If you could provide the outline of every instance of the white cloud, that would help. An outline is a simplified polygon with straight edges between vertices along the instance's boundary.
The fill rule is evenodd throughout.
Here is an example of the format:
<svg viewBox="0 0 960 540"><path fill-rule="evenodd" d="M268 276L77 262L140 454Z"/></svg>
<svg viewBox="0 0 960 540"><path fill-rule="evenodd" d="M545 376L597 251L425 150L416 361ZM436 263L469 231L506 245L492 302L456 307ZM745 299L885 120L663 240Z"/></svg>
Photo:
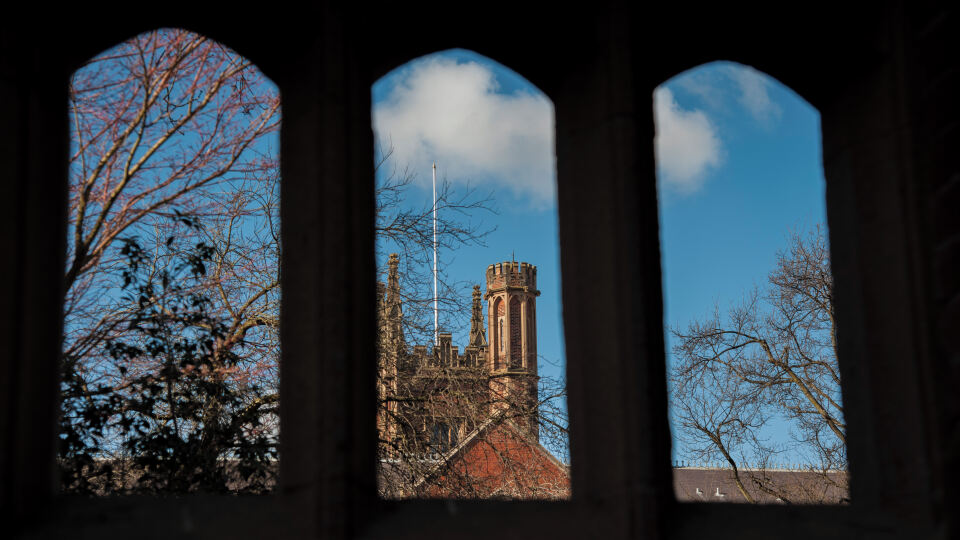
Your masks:
<svg viewBox="0 0 960 540"><path fill-rule="evenodd" d="M453 59L434 57L413 62L400 73L387 97L374 105L373 115L374 131L383 145L392 143L397 165L426 173L417 175L421 181L428 182L430 164L435 159L453 182L469 181L474 185L489 183L495 188L506 188L538 205L548 204L553 200L555 189L554 126L553 105L546 96L534 90L507 94L498 93L498 86L493 69L475 62L458 63Z"/></svg>
<svg viewBox="0 0 960 540"><path fill-rule="evenodd" d="M770 127L775 120L779 119L781 112L779 105L770 98L768 90L771 80L768 76L751 67L737 64L731 64L724 71L735 83L740 91L739 101L755 119L759 123L765 127Z"/></svg>
<svg viewBox="0 0 960 540"><path fill-rule="evenodd" d="M722 112L727 109L729 96L728 92L721 90L721 80L723 76L718 70L710 69L709 65L693 69L683 73L670 81L670 86L684 91L698 98L705 108L714 113Z"/></svg>
<svg viewBox="0 0 960 540"><path fill-rule="evenodd" d="M700 188L709 169L718 167L722 160L722 146L714 125L702 110L683 110L676 102L671 91L662 85L654 92L654 109L657 133L655 143L658 171L662 184L670 186L684 193L691 193Z"/></svg>

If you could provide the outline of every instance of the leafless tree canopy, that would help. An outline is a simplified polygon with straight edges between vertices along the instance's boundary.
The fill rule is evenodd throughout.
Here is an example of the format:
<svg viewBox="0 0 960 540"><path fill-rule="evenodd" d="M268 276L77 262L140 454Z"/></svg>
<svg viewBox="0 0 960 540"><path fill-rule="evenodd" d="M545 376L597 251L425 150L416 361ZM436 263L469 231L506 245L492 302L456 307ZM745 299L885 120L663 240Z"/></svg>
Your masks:
<svg viewBox="0 0 960 540"><path fill-rule="evenodd" d="M381 281L386 281L388 253L397 252L400 263L400 294L403 300L405 333L410 343L431 343L433 339L433 204L426 197L421 203L410 199L418 175L408 167L397 164L392 160L393 146L377 145L376 180L376 222L378 274ZM484 219L497 214L492 193L484 194L469 186L457 190L448 179L438 178L436 207L437 221L437 245L441 256L437 297L442 329L455 333L464 329L469 321L471 282L452 280L444 271L444 261L459 250L486 246L486 237L496 229L484 223Z"/></svg>
<svg viewBox="0 0 960 540"><path fill-rule="evenodd" d="M821 228L808 233L791 235L787 249L780 253L766 287L747 293L741 302L722 315L718 308L704 320L692 322L686 329L673 329L675 363L670 372L672 414L685 459L695 462L720 462L729 467L739 490L747 501L754 502L754 488L788 502L843 502L835 493L846 493L847 474L835 474L846 469L845 425L840 390L833 297L833 286L828 247ZM821 489L814 485L802 495L786 491L770 480L769 470L789 457L792 462L803 461L809 471L817 471ZM770 436L770 427L789 426L789 441ZM829 492L835 496L818 499L816 494ZM825 489L842 482L841 490Z"/></svg>
<svg viewBox="0 0 960 540"><path fill-rule="evenodd" d="M65 491L83 493L178 491L261 491L269 486L277 445L280 282L279 164L274 139L280 123L280 97L272 84L246 60L209 39L182 30L160 30L138 36L90 60L72 78L70 97L72 132L69 238L65 285L60 463ZM407 197L415 177L391 162L389 148L378 158L376 224L379 249L399 249L404 257L403 287L406 333L421 343L433 332L428 323L433 294L429 270L433 238L431 206L411 204ZM491 200L468 189L457 194L448 182L440 182L438 240L443 251L481 245L488 231L476 216L491 211ZM470 306L462 284L441 280L439 299L447 328L462 324ZM476 414L457 411L455 419L477 418Z"/></svg>
<svg viewBox="0 0 960 540"><path fill-rule="evenodd" d="M245 473L246 442L258 441L257 463L276 455L276 416L279 346L277 335L279 299L279 172L274 137L280 124L280 95L250 62L205 37L179 30L161 30L142 34L90 60L73 75L70 91L72 142L67 266L63 274L65 283L61 444L60 455L66 491L223 489L226 476L214 481L201 475L175 487L166 481L148 482L156 463L132 466L141 480L133 487L122 476L90 483L90 477L106 469L91 463L128 463L151 452L201 452L190 441L203 441L204 453L221 462L239 459ZM168 400L141 401L142 393L158 385L168 387ZM163 433L169 448L152 447L148 452L137 444ZM207 408L201 422L183 421L194 414L190 407ZM214 435L214 431L230 424L239 437ZM183 351L195 344L206 352L187 357ZM188 258L201 264L186 274L182 266ZM163 333L176 331L184 341L161 339ZM181 390L188 404L173 398ZM233 396L226 409L223 391Z"/></svg>

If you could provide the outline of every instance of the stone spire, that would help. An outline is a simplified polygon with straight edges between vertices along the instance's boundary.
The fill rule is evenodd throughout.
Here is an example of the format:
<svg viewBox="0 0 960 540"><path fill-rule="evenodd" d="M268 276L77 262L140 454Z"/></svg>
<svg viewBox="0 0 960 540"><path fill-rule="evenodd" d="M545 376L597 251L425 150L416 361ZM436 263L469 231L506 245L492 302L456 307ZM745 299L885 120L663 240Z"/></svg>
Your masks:
<svg viewBox="0 0 960 540"><path fill-rule="evenodd" d="M406 348L403 330L403 316L398 273L399 257L395 253L389 255L387 287L377 282L377 291L379 334L378 374L377 387L379 402L387 405L384 409L378 409L377 424L381 436L393 441L397 435L397 425L393 419L397 405L391 396L396 396L398 385L398 370L406 356Z"/></svg>
<svg viewBox="0 0 960 540"><path fill-rule="evenodd" d="M382 336L383 342L381 346L383 350L395 356L405 348L405 342L403 328L403 321L402 302L399 283L399 275L398 271L399 257L396 253L391 253L388 260L388 278L382 309L381 320Z"/></svg>
<svg viewBox="0 0 960 540"><path fill-rule="evenodd" d="M474 285L473 289L472 300L471 331L470 332L468 346L481 348L487 346L487 342L483 315L482 302L482 294L480 289L480 285Z"/></svg>

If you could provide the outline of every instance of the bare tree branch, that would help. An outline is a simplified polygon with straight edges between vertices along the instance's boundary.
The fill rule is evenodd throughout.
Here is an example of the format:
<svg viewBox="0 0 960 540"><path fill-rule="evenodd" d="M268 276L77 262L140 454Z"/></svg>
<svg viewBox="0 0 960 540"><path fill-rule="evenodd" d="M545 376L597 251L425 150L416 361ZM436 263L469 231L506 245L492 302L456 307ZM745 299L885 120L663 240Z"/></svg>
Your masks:
<svg viewBox="0 0 960 540"><path fill-rule="evenodd" d="M718 309L703 322L692 322L686 330L673 329L675 362L670 371L671 405L684 458L707 463L719 456L729 465L734 481L748 502L756 502L747 487L752 486L785 502L837 502L834 491L817 490L810 484L802 497L771 481L765 466L743 473L741 462L769 464L785 452L802 455L824 486L845 482L846 456L845 433L836 350L836 334L829 255L822 229L818 228L806 235L792 234L787 249L778 255L777 265L770 274L768 289L750 293L723 318ZM790 425L792 439L788 442L770 442L768 432L774 423ZM827 499L808 499L817 492Z"/></svg>

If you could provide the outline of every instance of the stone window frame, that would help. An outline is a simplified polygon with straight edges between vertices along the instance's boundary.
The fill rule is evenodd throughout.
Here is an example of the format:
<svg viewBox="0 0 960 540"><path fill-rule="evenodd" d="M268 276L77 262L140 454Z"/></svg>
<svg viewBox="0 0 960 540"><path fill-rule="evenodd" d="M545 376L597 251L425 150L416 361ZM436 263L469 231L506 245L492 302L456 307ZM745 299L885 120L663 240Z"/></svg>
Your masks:
<svg viewBox="0 0 960 540"><path fill-rule="evenodd" d="M41 22L3 28L12 37L0 43L2 63L0 173L4 179L0 234L15 255L2 263L3 306L0 392L7 400L0 420L2 507L12 529L50 536L79 532L104 538L125 538L133 531L162 535L366 538L487 537L510 529L536 538L680 538L856 536L902 533L933 534L942 468L934 406L934 336L924 194L908 162L924 126L904 125L904 111L914 111L902 85L912 57L896 32L872 37L905 53L874 57L850 47L840 51L852 59L871 59L856 70L805 70L799 57L776 57L778 47L718 49L717 56L756 66L804 94L821 111L828 214L836 285L853 501L849 507L802 508L677 504L671 493L653 147L652 89L661 81L705 61L700 51L640 54L630 17L593 15L582 23L604 35L567 59L562 77L550 72L538 49L502 46L502 34L474 39L474 48L532 78L555 102L564 316L570 402L573 499L568 502L377 502L373 469L374 281L369 84L392 65L450 43L418 42L372 52L351 39L363 25L323 1L306 46L284 54L273 44L308 32L289 16L270 41L250 31L249 13L226 24L205 23L201 11L191 26L254 60L279 85L284 101L283 152L284 288L299 293L284 297L281 490L272 496L249 498L194 497L79 500L56 497L53 444L61 307L56 284L64 253L68 137L66 87L70 72L86 58L151 25L138 21L124 26L90 20L83 34L60 27L71 47L56 52L35 43ZM828 59L834 51L802 50Z"/></svg>

